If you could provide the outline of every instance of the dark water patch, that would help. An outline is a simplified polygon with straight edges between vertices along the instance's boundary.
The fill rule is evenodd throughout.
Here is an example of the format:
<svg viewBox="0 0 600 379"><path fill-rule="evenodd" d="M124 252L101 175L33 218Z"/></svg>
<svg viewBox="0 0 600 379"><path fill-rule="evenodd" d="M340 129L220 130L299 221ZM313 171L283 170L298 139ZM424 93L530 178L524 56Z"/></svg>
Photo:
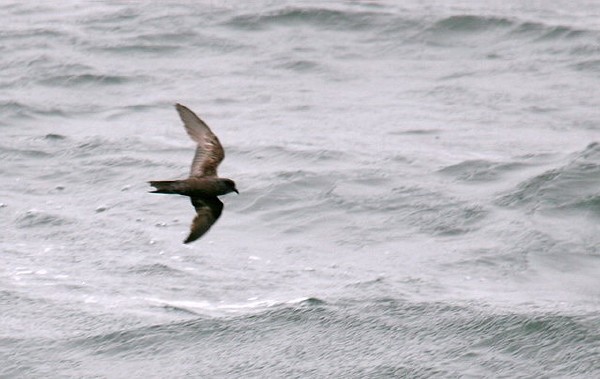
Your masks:
<svg viewBox="0 0 600 379"><path fill-rule="evenodd" d="M409 220L423 232L439 236L457 236L462 235L477 229L479 224L485 217L489 213L481 205L464 203L455 203L445 204L439 207L420 207L409 214Z"/></svg>
<svg viewBox="0 0 600 379"><path fill-rule="evenodd" d="M46 134L43 138L50 141L62 141L67 139L67 137L61 134L49 133L50 134Z"/></svg>
<svg viewBox="0 0 600 379"><path fill-rule="evenodd" d="M600 36L596 36L594 39L590 39L589 43L580 43L575 45L570 48L569 53L572 55L577 55L590 57L594 57L600 54Z"/></svg>
<svg viewBox="0 0 600 379"><path fill-rule="evenodd" d="M543 173L520 184L519 185L516 190L499 198L497 202L499 205L506 206L516 206L523 205L534 202L536 198L541 200L541 196L538 196L539 192L543 190L547 183L551 183L558 178L560 174L560 170L551 170Z"/></svg>
<svg viewBox="0 0 600 379"><path fill-rule="evenodd" d="M87 17L80 19L80 23L89 27L108 25L120 25L127 24L128 22L136 20L142 16L142 10L136 7L124 6L116 7L111 11L97 12L92 13Z"/></svg>
<svg viewBox="0 0 600 379"><path fill-rule="evenodd" d="M133 43L121 43L114 45L103 46L95 45L89 48L90 50L107 52L121 55L124 54L153 54L151 55L174 53L182 48L180 45L166 44L146 44L131 42Z"/></svg>
<svg viewBox="0 0 600 379"><path fill-rule="evenodd" d="M414 31L407 36L407 41L420 42L424 42L430 45L439 46L450 46L460 44L464 46L465 43L475 41L480 44L484 37L486 41L490 38L497 39L514 25L514 21L505 18L495 17L489 17L473 15L454 15L436 21L427 25L424 25L420 31Z"/></svg>
<svg viewBox="0 0 600 379"><path fill-rule="evenodd" d="M598 370L588 359L599 359L598 351L594 349L588 349L589 346L598 346L600 339L598 333L589 331L590 323L586 318L557 315L553 314L537 315L508 315L485 319L474 325L474 332L482 337L476 346L488 349L492 349L506 358L513 357L521 361L528 362L538 361L537 369L550 369L557 375L576 372L583 373L589 370ZM585 360L583 361L574 360L574 356ZM552 362L560 362L560 364L553 367ZM590 363L581 364L585 361Z"/></svg>
<svg viewBox="0 0 600 379"><path fill-rule="evenodd" d="M389 39L398 39L400 36L402 41L403 41L414 35L417 31L425 29L428 21L421 19L412 18L405 16L394 14L395 15L390 15L377 24L379 29L375 32L375 36L371 39L367 38L366 41L371 42L375 42L382 39L386 40Z"/></svg>
<svg viewBox="0 0 600 379"><path fill-rule="evenodd" d="M130 273L139 274L150 276L159 276L157 277L166 276L176 276L180 277L185 275L185 272L177 269L165 264L161 263L155 263L151 264L145 264L133 266L129 267L127 271Z"/></svg>
<svg viewBox="0 0 600 379"><path fill-rule="evenodd" d="M316 8L284 7L286 8L263 12L236 16L225 22L225 25L246 30L262 30L269 26L295 26L306 25L323 29L335 29L363 31L377 26L382 13L372 12L326 9L328 8Z"/></svg>
<svg viewBox="0 0 600 379"><path fill-rule="evenodd" d="M158 105L154 104L136 104L134 105L128 105L115 108L109 110L104 114L106 114L105 119L109 121L119 120L125 118L130 118L132 114L140 113L145 112L156 109Z"/></svg>
<svg viewBox="0 0 600 379"><path fill-rule="evenodd" d="M4 101L0 102L0 111L4 114L11 114L11 113L15 116L19 116L23 117L27 116L32 112L30 107L22 103L16 101L12 101Z"/></svg>
<svg viewBox="0 0 600 379"><path fill-rule="evenodd" d="M322 68L320 64L316 62L307 60L291 60L277 65L274 67L301 73L320 71Z"/></svg>
<svg viewBox="0 0 600 379"><path fill-rule="evenodd" d="M50 116L66 116L63 110L58 108L50 107L43 107L28 105L21 102L13 101L0 101L0 112L6 117L17 118L15 119L24 118L32 118L37 115Z"/></svg>
<svg viewBox="0 0 600 379"><path fill-rule="evenodd" d="M8 42L12 40L16 40L22 42L25 40L30 40L33 38L42 38L55 39L69 36L70 35L61 30L54 29L41 27L34 27L29 29L19 30L15 30L5 29L0 32L0 41Z"/></svg>
<svg viewBox="0 0 600 379"><path fill-rule="evenodd" d="M560 109L555 107L543 106L535 105L531 105L524 108L525 111L528 112L540 114L555 113L560 111Z"/></svg>
<svg viewBox="0 0 600 379"><path fill-rule="evenodd" d="M321 306L326 304L326 301L315 297L310 297L303 300L298 303L299 306L306 306L308 307Z"/></svg>
<svg viewBox="0 0 600 379"><path fill-rule="evenodd" d="M517 162L510 162L506 163L483 160L468 160L463 162L445 167L437 171L440 173L455 178L456 180L470 182L486 182L500 179L504 174L523 168L525 164Z"/></svg>
<svg viewBox="0 0 600 379"><path fill-rule="evenodd" d="M546 165L550 161L555 159L560 158L560 154L556 153L536 153L534 154L530 153L518 155L515 158L521 161L524 161L525 164L530 164L534 165L537 164L541 164Z"/></svg>
<svg viewBox="0 0 600 379"><path fill-rule="evenodd" d="M17 148L5 146L0 146L0 157L5 161L20 161L23 159L45 159L49 158L53 156L50 152L45 151L40 148L28 147L23 147Z"/></svg>
<svg viewBox="0 0 600 379"><path fill-rule="evenodd" d="M309 112L313 110L313 106L306 104L301 104L297 105L293 105L287 106L285 108L286 111L295 112Z"/></svg>
<svg viewBox="0 0 600 379"><path fill-rule="evenodd" d="M537 39L540 41L568 40L587 35L587 31L580 30L569 27L563 26L547 26L545 32Z"/></svg>
<svg viewBox="0 0 600 379"><path fill-rule="evenodd" d="M498 28L507 28L513 26L515 22L506 18L496 17L490 17L474 15L455 15L443 19L436 22L430 27L430 31L438 33L458 32L475 33Z"/></svg>
<svg viewBox="0 0 600 379"><path fill-rule="evenodd" d="M211 100L213 103L221 105L223 104L227 105L228 104L235 104L240 102L240 100L236 98L232 97L226 97L228 98L222 97L216 97Z"/></svg>
<svg viewBox="0 0 600 379"><path fill-rule="evenodd" d="M187 30L174 33L166 32L160 32L140 35L122 42L127 45L132 46L134 45L146 47L157 47L169 50L164 52L174 52L183 48L191 47L195 50L200 49L222 53L226 53L235 51L249 47L243 40L227 38L217 34L198 33L192 30Z"/></svg>
<svg viewBox="0 0 600 379"><path fill-rule="evenodd" d="M577 71L588 72L596 73L600 72L600 59L591 59L593 60L588 60L584 61L574 64L571 65L572 68Z"/></svg>
<svg viewBox="0 0 600 379"><path fill-rule="evenodd" d="M59 61L53 60L49 62L52 64L48 66L46 71L50 72L56 75L62 74L63 75L72 75L81 74L81 75L92 72L96 69L92 65L81 63L69 62L67 63L61 60Z"/></svg>
<svg viewBox="0 0 600 379"><path fill-rule="evenodd" d="M517 37L528 37L532 40L541 42L546 41L567 40L589 35L592 32L565 26L561 26L549 25L537 22L520 22L511 30L510 35Z"/></svg>
<svg viewBox="0 0 600 379"><path fill-rule="evenodd" d="M67 218L60 215L54 214L39 210L30 210L25 212L18 215L15 220L15 226L19 228L49 227L58 226L68 225L73 223L73 221Z"/></svg>
<svg viewBox="0 0 600 379"><path fill-rule="evenodd" d="M168 30L150 33L147 33L136 36L136 40L143 41L150 43L156 43L160 44L166 42L171 42L180 43L184 40L191 40L195 39L199 34L189 28L185 30ZM170 21L169 19L164 21Z"/></svg>
<svg viewBox="0 0 600 379"><path fill-rule="evenodd" d="M449 80L466 78L475 76L478 73L474 71L460 71L462 72L457 72L442 76L438 80L443 81Z"/></svg>
<svg viewBox="0 0 600 379"><path fill-rule="evenodd" d="M148 78L140 77L135 77L112 75L82 74L75 75L65 75L51 76L40 80L40 83L49 86L65 86L69 87L78 86L94 86L98 85L103 86L124 84L135 81L144 80Z"/></svg>
<svg viewBox="0 0 600 379"><path fill-rule="evenodd" d="M438 129L409 129L411 130L399 131L392 131L387 134L396 135L431 135L440 134L442 130Z"/></svg>
<svg viewBox="0 0 600 379"><path fill-rule="evenodd" d="M570 208L587 213L593 214L599 216L600 216L600 194L596 195L592 195L567 205Z"/></svg>
<svg viewBox="0 0 600 379"><path fill-rule="evenodd" d="M521 183L513 190L506 194L500 196L495 202L499 205L509 207L523 207L529 211L567 209L576 210L581 209L582 204L595 204L595 198L599 196L600 180L600 144L592 143L583 151L574 155L570 162L563 166L543 173ZM588 212L594 212L595 207L583 207Z"/></svg>
<svg viewBox="0 0 600 379"><path fill-rule="evenodd" d="M187 308L174 305L166 304L159 306L163 309L169 312L179 313L184 315L191 316L189 315L195 316L199 316L201 315L192 310Z"/></svg>
<svg viewBox="0 0 600 379"><path fill-rule="evenodd" d="M70 77L76 78L79 75L85 75L94 72L94 68L88 65L84 64L70 62L66 63L64 60L49 54L40 54L33 57L28 56L18 57L8 63L8 68L15 71L22 71L17 68L23 66L28 68L27 73L23 75L17 75L11 76L12 82L12 86L27 86L36 83L47 84L57 80L56 78L62 79L63 81Z"/></svg>

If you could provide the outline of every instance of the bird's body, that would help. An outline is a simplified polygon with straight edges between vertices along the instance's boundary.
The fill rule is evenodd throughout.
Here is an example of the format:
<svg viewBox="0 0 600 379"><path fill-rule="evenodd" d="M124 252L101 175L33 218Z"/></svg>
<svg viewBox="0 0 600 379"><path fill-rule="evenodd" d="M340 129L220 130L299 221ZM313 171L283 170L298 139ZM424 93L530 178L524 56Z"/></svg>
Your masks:
<svg viewBox="0 0 600 379"><path fill-rule="evenodd" d="M221 178L217 177L217 167L224 158L224 151L218 139L204 122L185 106L176 103L176 108L188 134L197 144L196 152L192 164L189 178L180 180L164 181L152 181L148 182L156 189L151 193L177 194L190 197L192 204L195 208L197 213L192 223L190 233L184 243L193 242L207 232L220 216L224 205L217 197L232 192L238 192L232 179Z"/></svg>
<svg viewBox="0 0 600 379"><path fill-rule="evenodd" d="M148 182L157 189L150 192L153 193L178 194L192 197L197 196L201 197L212 196L218 196L226 194L230 192L232 187L231 180L211 177L207 178L202 178L192 177L187 179L170 181L154 181Z"/></svg>

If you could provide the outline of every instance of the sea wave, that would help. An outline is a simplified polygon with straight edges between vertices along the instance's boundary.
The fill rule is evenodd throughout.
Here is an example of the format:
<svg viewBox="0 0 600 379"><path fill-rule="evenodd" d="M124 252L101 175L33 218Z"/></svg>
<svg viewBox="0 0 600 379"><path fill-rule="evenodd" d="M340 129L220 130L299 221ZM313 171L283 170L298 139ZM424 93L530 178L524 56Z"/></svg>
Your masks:
<svg viewBox="0 0 600 379"><path fill-rule="evenodd" d="M485 182L498 180L509 173L523 168L526 164L518 161L512 162L497 162L481 159L476 160L468 160L460 163L447 166L439 170L440 173L454 178L457 180L467 182Z"/></svg>
<svg viewBox="0 0 600 379"><path fill-rule="evenodd" d="M456 14L436 19L431 17L416 18L390 11L384 7L380 9L336 9L325 7L298 6L294 7L283 7L270 10L250 11L237 15L223 22L225 26L253 31L263 30L273 27L296 27L303 25L325 29L332 29L364 33L374 33L380 37L401 37L405 40L425 40L431 42L441 42L459 38L464 41L464 37L482 38L482 33L488 34L494 33L498 43L507 38L524 38L533 42L556 41L571 41L577 39L597 39L599 33L592 29L586 29L565 25L559 25L497 15ZM373 37L367 37L370 41Z"/></svg>
<svg viewBox="0 0 600 379"><path fill-rule="evenodd" d="M327 29L336 28L349 29L358 31L371 28L379 24L381 13L366 11L353 11L327 8L323 7L283 7L285 8L238 15L223 23L228 26L252 30L260 30L271 26L297 26L302 24Z"/></svg>
<svg viewBox="0 0 600 379"><path fill-rule="evenodd" d="M76 223L72 219L58 214L54 214L36 209L32 209L18 215L15 220L15 225L19 228L41 228L66 225Z"/></svg>
<svg viewBox="0 0 600 379"><path fill-rule="evenodd" d="M23 102L11 100L9 101L0 101L0 112L2 112L4 120L1 121L4 122L8 119L32 118L36 116L57 116L66 117L67 112L61 108L49 104L47 105L34 105L26 104Z"/></svg>
<svg viewBox="0 0 600 379"><path fill-rule="evenodd" d="M148 78L131 76L107 75L100 75L88 73L83 74L65 75L50 76L41 80L40 83L49 86L64 86L68 87L79 86L98 86L119 85L138 80L143 80Z"/></svg>
<svg viewBox="0 0 600 379"><path fill-rule="evenodd" d="M600 143L591 143L582 151L573 155L569 162L563 166L549 170L524 181L514 189L500 196L496 201L500 206L524 208L530 212L547 211L575 211L598 216L597 200L600 195L600 147Z"/></svg>
<svg viewBox="0 0 600 379"><path fill-rule="evenodd" d="M146 298L150 303L165 308L171 308L195 314L216 317L239 314L254 314L283 307L285 308L292 307L310 307L324 304L325 302L317 298L305 297L286 301L274 300L250 300L246 302L232 303L216 303L208 301L188 300L171 300L156 298Z"/></svg>
<svg viewBox="0 0 600 379"><path fill-rule="evenodd" d="M54 364L55 374L73 370L72 359L81 363L76 371L81 377L97 369L130 369L162 376L178 372L177 367L194 355L196 375L210 374L227 376L250 375L288 376L292 375L353 376L405 375L416 377L465 374L465 363L471 376L490 376L500 371L510 376L535 376L541 372L551 376L594 375L600 373L594 364L600 357L598 351L600 340L596 327L599 318L594 314L567 315L550 312L526 312L498 310L470 304L460 305L437 302L407 302L386 298L376 298L367 300L346 300L333 303L316 300L290 305L283 304L254 313L221 317L192 316L189 320L163 324L157 324L98 334L81 335L58 339L4 340L4 345L9 348L19 346L18 352L26 361L31 362L60 350L62 359ZM15 366L10 359L3 372L29 373L28 365Z"/></svg>

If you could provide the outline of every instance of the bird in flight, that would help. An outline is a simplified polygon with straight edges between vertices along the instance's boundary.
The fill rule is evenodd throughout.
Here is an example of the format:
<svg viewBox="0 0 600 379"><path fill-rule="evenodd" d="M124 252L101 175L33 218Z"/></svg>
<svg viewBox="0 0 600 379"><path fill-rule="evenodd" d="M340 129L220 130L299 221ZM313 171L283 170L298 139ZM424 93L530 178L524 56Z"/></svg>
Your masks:
<svg viewBox="0 0 600 379"><path fill-rule="evenodd" d="M217 176L217 167L224 158L224 150L220 142L207 125L193 112L188 108L180 104L176 104L176 108L188 134L197 144L195 155L193 159L189 178L180 180L166 181L149 181L150 185L156 189L150 193L175 194L188 196L196 211L196 215L192 223L189 234L184 243L193 242L205 234L221 215L223 208L223 204L217 197L232 192L239 193L233 180Z"/></svg>

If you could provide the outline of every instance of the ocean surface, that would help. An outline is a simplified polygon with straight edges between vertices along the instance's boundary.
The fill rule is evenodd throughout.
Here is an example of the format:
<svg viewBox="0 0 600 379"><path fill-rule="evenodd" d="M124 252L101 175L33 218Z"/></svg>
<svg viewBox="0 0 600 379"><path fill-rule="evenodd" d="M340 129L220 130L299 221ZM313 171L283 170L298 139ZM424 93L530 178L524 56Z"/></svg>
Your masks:
<svg viewBox="0 0 600 379"><path fill-rule="evenodd" d="M50 2L8 1L0 4L0 378L596 378L600 370L600 3L592 0L524 1L288 1ZM195 212L185 197L149 194L147 181L186 178L195 146L185 133L173 104L186 104L212 127L227 151L218 174L235 180L241 195L225 195L223 216L201 240L183 245Z"/></svg>

